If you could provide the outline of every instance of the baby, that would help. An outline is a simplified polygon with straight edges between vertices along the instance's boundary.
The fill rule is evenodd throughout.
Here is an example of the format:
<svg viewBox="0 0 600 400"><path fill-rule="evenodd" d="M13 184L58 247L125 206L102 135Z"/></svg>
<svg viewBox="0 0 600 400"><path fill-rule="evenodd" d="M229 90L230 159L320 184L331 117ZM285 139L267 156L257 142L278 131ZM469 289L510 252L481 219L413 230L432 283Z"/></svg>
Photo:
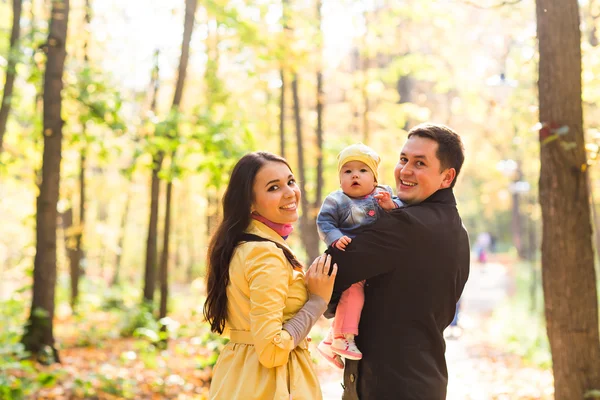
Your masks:
<svg viewBox="0 0 600 400"><path fill-rule="evenodd" d="M385 211L403 206L401 201L392 195L391 187L378 185L378 166L381 159L375 151L362 143L347 146L338 156L338 170L341 189L329 194L323 203L317 218L317 225L320 237L328 245L344 251L358 230L374 222ZM354 336L358 334L360 317L364 302L364 281L354 284L343 293L338 304L331 330L317 348L321 355L338 368L343 368L343 364L339 356L354 360L362 359L362 354L355 344Z"/></svg>

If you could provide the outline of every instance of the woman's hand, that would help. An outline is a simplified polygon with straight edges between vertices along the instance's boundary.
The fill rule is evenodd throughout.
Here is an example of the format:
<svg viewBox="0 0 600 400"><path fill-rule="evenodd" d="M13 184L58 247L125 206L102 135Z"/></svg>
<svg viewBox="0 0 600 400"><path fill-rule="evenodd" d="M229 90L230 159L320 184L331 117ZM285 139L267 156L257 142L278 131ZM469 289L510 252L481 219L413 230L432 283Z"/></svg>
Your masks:
<svg viewBox="0 0 600 400"><path fill-rule="evenodd" d="M315 259L307 271L305 278L309 293L317 295L322 298L328 303L330 301L333 289L335 278L337 274L337 264L334 264L331 274L329 274L331 267L331 256L326 253Z"/></svg>

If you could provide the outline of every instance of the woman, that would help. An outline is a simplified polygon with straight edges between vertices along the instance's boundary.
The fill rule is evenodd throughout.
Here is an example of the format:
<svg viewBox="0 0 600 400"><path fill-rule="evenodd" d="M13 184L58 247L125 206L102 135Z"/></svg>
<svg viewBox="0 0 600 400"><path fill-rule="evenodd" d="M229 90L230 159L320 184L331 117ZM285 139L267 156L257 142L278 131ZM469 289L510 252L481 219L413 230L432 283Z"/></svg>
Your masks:
<svg viewBox="0 0 600 400"><path fill-rule="evenodd" d="M292 229L291 224L298 219L298 207L301 194L288 164L283 158L264 152L255 152L242 157L234 168L223 201L223 221L211 241L208 255L207 298L204 308L204 315L214 332L229 335L230 341L222 351L214 370L209 399L222 400L249 399L305 400L321 399L322 395L309 353L306 336L318 318L325 310L330 299L337 270L335 264L330 276L330 256L324 255L315 260L305 275L285 241Z"/></svg>

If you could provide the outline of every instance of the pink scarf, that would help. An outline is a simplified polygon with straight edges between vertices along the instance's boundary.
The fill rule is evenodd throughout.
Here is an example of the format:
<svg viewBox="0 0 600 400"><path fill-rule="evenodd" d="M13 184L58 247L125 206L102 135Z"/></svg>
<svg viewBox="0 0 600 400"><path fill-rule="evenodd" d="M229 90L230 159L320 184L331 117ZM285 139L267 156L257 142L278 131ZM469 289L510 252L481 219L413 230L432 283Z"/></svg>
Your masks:
<svg viewBox="0 0 600 400"><path fill-rule="evenodd" d="M286 239L289 234L294 230L292 224L285 224L275 223L258 214L252 213L251 216L254 219L263 223L273 230L285 239Z"/></svg>

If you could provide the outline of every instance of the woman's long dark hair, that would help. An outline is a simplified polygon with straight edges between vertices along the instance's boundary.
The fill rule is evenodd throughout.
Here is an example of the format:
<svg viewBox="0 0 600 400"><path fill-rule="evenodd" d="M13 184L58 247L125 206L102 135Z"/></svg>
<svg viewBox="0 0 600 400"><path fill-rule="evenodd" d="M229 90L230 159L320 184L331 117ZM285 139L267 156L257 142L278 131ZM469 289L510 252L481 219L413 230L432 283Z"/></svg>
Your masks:
<svg viewBox="0 0 600 400"><path fill-rule="evenodd" d="M253 152L242 157L234 167L226 190L223 199L223 220L211 240L208 251L207 280L207 297L203 310L204 317L211 324L211 331L222 334L224 330L227 316L227 298L226 289L230 281L229 272L229 267L232 256L238 241L238 236L244 232L250 223L251 219L251 207L254 199L253 188L255 178L259 170L268 162L281 162L290 167L285 159L274 154L266 152Z"/></svg>

